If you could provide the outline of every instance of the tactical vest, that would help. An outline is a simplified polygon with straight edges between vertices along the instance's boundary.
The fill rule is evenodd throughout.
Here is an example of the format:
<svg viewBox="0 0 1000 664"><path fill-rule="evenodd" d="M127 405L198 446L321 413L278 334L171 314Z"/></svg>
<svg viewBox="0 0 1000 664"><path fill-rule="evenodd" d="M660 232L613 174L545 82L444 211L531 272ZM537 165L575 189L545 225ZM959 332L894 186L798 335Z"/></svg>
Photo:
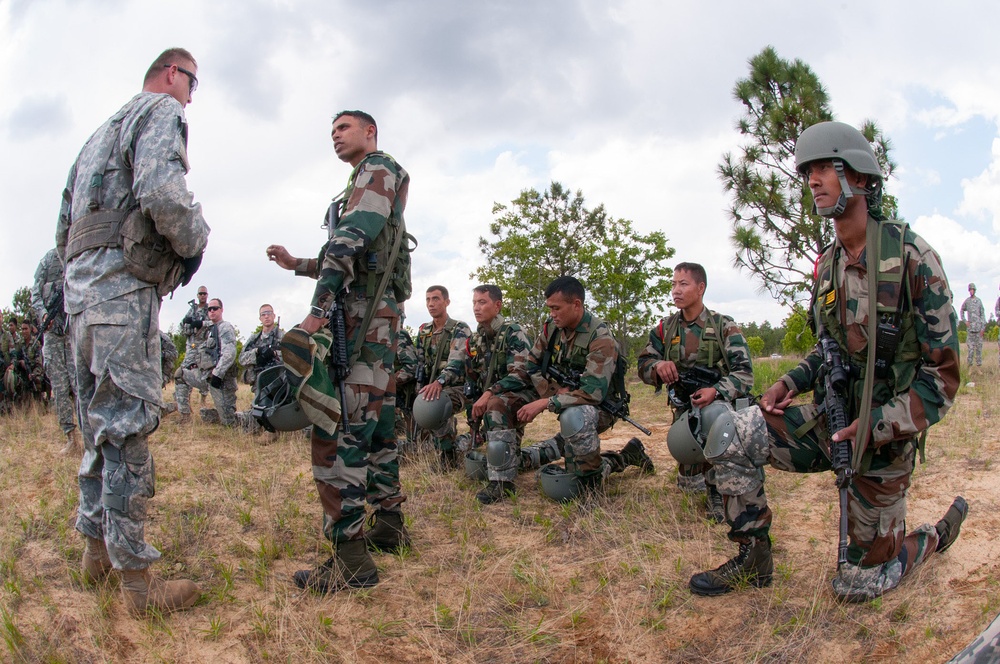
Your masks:
<svg viewBox="0 0 1000 664"><path fill-rule="evenodd" d="M577 333L569 349L564 352L559 334L559 328L554 325L550 328L551 318L547 319L543 325L543 334L547 340L547 347L551 352L551 362L561 368L582 374L586 369L589 349L601 326L608 327L604 321L591 313L591 329L589 334L584 335ZM617 357L615 370L609 383L606 399L623 401L627 405L629 397L625 384L625 380L628 368L628 360L624 356L620 344L612 337Z"/></svg>
<svg viewBox="0 0 1000 664"><path fill-rule="evenodd" d="M881 375L876 374L872 396L872 408L883 405L896 395L907 391L914 379L921 360L921 352L914 325L912 296L906 274L909 256L905 245L914 243L912 233L905 222L893 220L878 221L881 238L877 265L866 255L867 269L877 269L877 283L876 306L879 325L896 322L899 329L899 339L891 363ZM869 340L863 349L849 355L845 330L840 323L846 303L841 301L836 265L841 250L833 243L826 247L817 263L817 269L810 308L810 323L817 336L822 329L827 330L845 351L844 355L856 369L851 382L850 418L855 418L862 399L863 381L868 352L883 339ZM880 327L879 335L885 334Z"/></svg>
<svg viewBox="0 0 1000 664"><path fill-rule="evenodd" d="M466 342L466 350L470 359L471 371L478 373L477 380L478 385L483 391L506 376L506 360L507 343L512 323L505 320L490 343L485 336L476 331ZM481 349L487 358L482 360L478 358Z"/></svg>
<svg viewBox="0 0 1000 664"><path fill-rule="evenodd" d="M429 374L427 378L428 383L437 379L443 369L447 366L450 347L458 321L449 317L441 333L440 340L435 348L432 343L433 335L433 322L425 324L418 333L418 340L423 352L423 362ZM424 329L428 330L427 335L421 335Z"/></svg>
<svg viewBox="0 0 1000 664"><path fill-rule="evenodd" d="M722 342L724 323L722 315L707 309L707 323L701 334L695 364L702 367L713 368L719 368L724 375L728 375L730 371L729 361ZM666 327L662 318L658 325L657 332L664 346L664 359L680 363L680 338L678 333L683 312L677 311L666 320Z"/></svg>

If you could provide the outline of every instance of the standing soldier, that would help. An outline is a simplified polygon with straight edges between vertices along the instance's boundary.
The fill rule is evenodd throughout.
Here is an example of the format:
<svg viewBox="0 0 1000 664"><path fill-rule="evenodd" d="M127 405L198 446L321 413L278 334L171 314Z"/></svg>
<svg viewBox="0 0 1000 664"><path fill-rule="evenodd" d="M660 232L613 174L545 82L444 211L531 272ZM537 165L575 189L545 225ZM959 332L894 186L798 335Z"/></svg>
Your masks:
<svg viewBox="0 0 1000 664"><path fill-rule="evenodd" d="M80 504L76 527L87 538L82 562L83 578L90 583L102 579L114 568L120 572L125 603L133 613L166 612L192 606L201 594L197 586L189 580L164 581L151 575L148 568L161 554L143 539L147 501L154 496L154 470L146 439L158 426L161 401L161 353L158 323L161 296L190 280L200 263L209 232L199 204L194 203L184 181L188 166L186 146L187 128L184 111L197 85L197 63L185 49L168 49L147 70L142 91L95 132L82 149L68 176L56 236L57 250L65 268L65 303L73 352L84 453L79 472ZM135 221L148 244L128 245L140 255L127 255L121 228ZM171 247L172 252L153 250L143 253L143 247ZM151 267L164 267L159 276L151 275Z"/></svg>
<svg viewBox="0 0 1000 664"><path fill-rule="evenodd" d="M447 368L451 352L465 345L472 332L466 323L450 318L447 311L450 302L448 290L444 286L433 285L426 290L426 306L433 320L419 327L416 343L416 348L419 362L417 380L419 393L427 401L436 401L442 393L451 403L451 413L457 413L466 406L463 391L464 375L461 363ZM434 444L440 455L439 468L445 470L456 468L458 464L458 451L456 447L457 428L455 418L446 414L442 423L431 430Z"/></svg>
<svg viewBox="0 0 1000 664"><path fill-rule="evenodd" d="M221 299L212 298L206 308L208 318L199 329L204 331L204 336L199 335L199 343L186 352L180 368L176 374L174 391L175 405L171 412L176 409L180 414L180 423L188 423L191 419L190 397L192 388L211 392L214 408L200 408L200 416L204 423L221 423L226 426L233 426L236 422L235 408L236 394L236 354L237 342L235 328L228 322L223 320L224 311Z"/></svg>
<svg viewBox="0 0 1000 664"><path fill-rule="evenodd" d="M397 444L394 431L395 383L392 370L403 302L410 294L409 248L402 248L408 240L403 215L409 186L409 174L388 154L377 150L377 126L372 116L361 111L343 111L333 118L332 141L338 158L354 167L343 196L335 199L328 214L329 239L317 259L293 258L282 245L267 247L268 258L296 274L318 278L310 313L299 326L303 334L314 335L326 326L335 305L343 311L349 368L340 402L346 404L339 426L328 430L314 423L311 434L313 472L324 513L323 533L335 547L334 556L312 570L297 571L294 575L295 585L325 594L343 588L371 587L379 582L377 569L367 549L364 531L366 497L375 507L373 527L367 538L367 546L377 550L396 550L409 544L400 504L404 501L399 480ZM289 358L289 338L300 339L300 329L290 330L283 343L286 367L294 358Z"/></svg>
<svg viewBox="0 0 1000 664"><path fill-rule="evenodd" d="M983 332L986 320L985 308L982 302L976 295L976 286L971 282L968 286L969 297L965 299L961 306L960 313L960 319L966 322L967 327L968 365L972 367L974 355L976 366L982 366L982 352Z"/></svg>
<svg viewBox="0 0 1000 664"><path fill-rule="evenodd" d="M754 381L750 351L741 331L731 318L705 308L703 300L707 285L707 276L703 267L696 263L680 263L675 267L672 296L678 311L660 322L650 331L648 344L638 358L638 373L643 382L658 388L664 384L671 387L670 396L675 426L688 427L688 418L678 421L685 412L695 415L717 399L728 403L751 393ZM709 464L705 463L703 455L692 447L686 450L670 446L671 452L682 457L678 461L678 486L684 491L694 493L705 492L709 520L718 523L725 520L722 497L715 486ZM699 381L691 374L693 368L718 372L708 380ZM698 388L689 390L685 385Z"/></svg>
<svg viewBox="0 0 1000 664"><path fill-rule="evenodd" d="M31 303L39 321L40 331L43 335L43 353L44 368L52 390L58 421L67 442L60 453L69 454L80 451L74 419L75 401L75 392L71 383L72 359L66 336L66 318L63 309L63 289L64 271L56 250L52 248L44 255L37 267L31 293Z"/></svg>
<svg viewBox="0 0 1000 664"><path fill-rule="evenodd" d="M696 595L719 595L747 585L762 587L771 584L773 568L769 530L772 518L764 490L763 464L791 472L817 472L835 469L831 447L837 448L842 517L845 522L833 593L848 602L869 601L890 590L935 552L943 552L955 542L969 506L959 496L936 525L924 524L906 534L906 500L920 434L943 417L953 402L959 383L959 348L950 288L936 252L904 223L883 219L881 205L882 174L870 144L857 129L839 122L822 122L805 129L795 145L796 168L807 180L817 213L833 221L835 239L820 255L810 308L822 345L766 391L760 404L718 418L706 437L705 456L713 465L720 492L724 495L729 538L739 545L738 554L717 568L693 575L688 585ZM826 397L829 383L840 393L845 413ZM791 406L795 396L813 390L813 404ZM849 423L831 433L828 416ZM843 456L841 443L851 448Z"/></svg>
<svg viewBox="0 0 1000 664"><path fill-rule="evenodd" d="M529 423L545 410L555 413L560 421L560 433L548 440L521 450L521 467L532 469L564 457L566 470L580 487L591 488L598 486L613 472L621 472L630 464L650 473L655 469L638 438L631 439L620 452L601 453L599 434L612 427L616 419L598 406L611 395L615 379L624 380L617 373L619 350L607 324L584 308L585 289L575 277L563 276L550 283L544 293L550 315L524 361L516 362L510 373L496 384L497 393L519 393L527 402L517 410L517 420L523 424ZM579 386L574 388L563 384L561 379L578 377Z"/></svg>
<svg viewBox="0 0 1000 664"><path fill-rule="evenodd" d="M207 287L202 285L197 288L197 300L189 300L189 310L181 321L180 330L186 339L185 348L185 356L197 354L196 349L206 341L209 333L209 318L207 310L208 302L208 294ZM208 391L206 386L200 389L200 401L204 405ZM178 368L175 378L181 379L181 368ZM176 403L173 408L169 412L176 410Z"/></svg>

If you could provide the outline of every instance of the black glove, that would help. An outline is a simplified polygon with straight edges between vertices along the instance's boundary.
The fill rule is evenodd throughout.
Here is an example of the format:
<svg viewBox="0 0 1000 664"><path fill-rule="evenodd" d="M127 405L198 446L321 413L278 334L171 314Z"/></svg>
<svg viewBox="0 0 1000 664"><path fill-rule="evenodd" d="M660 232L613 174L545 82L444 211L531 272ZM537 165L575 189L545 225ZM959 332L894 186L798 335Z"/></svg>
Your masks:
<svg viewBox="0 0 1000 664"><path fill-rule="evenodd" d="M272 362L276 357L275 351L270 345L258 351L257 360L258 366L264 366Z"/></svg>
<svg viewBox="0 0 1000 664"><path fill-rule="evenodd" d="M196 329L200 329L203 325L203 320L189 315L182 318L182 325Z"/></svg>
<svg viewBox="0 0 1000 664"><path fill-rule="evenodd" d="M183 286L187 286L199 268L203 257L203 252L192 257L183 259L181 261L183 272L181 284Z"/></svg>
<svg viewBox="0 0 1000 664"><path fill-rule="evenodd" d="M214 374L210 374L207 381L210 386L217 389L221 389L223 386L223 378L218 376Z"/></svg>

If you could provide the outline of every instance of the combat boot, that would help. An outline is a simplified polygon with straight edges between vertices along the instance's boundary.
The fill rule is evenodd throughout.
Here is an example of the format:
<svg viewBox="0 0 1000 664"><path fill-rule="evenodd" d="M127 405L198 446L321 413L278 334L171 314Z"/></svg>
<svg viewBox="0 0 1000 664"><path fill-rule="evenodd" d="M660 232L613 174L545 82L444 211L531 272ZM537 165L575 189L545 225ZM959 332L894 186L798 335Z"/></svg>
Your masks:
<svg viewBox="0 0 1000 664"><path fill-rule="evenodd" d="M120 572L125 605L134 616L140 616L151 610L166 613L191 607L196 603L201 594L199 587L192 581L186 579L166 581L152 575L148 568L138 570L124 570Z"/></svg>
<svg viewBox="0 0 1000 664"><path fill-rule="evenodd" d="M359 539L340 543L336 546L335 555L313 570L301 570L294 573L293 580L298 587L320 594L326 594L349 588L365 588L375 586L379 581L377 569L366 547L364 540Z"/></svg>
<svg viewBox="0 0 1000 664"><path fill-rule="evenodd" d="M712 596L727 593L744 584L759 588L768 586L772 583L773 567L770 538L753 538L747 543L740 543L738 554L715 569L696 574L691 577L689 585L692 592L699 595Z"/></svg>
<svg viewBox="0 0 1000 664"><path fill-rule="evenodd" d="M637 466L644 474L654 474L655 470L654 465L651 459L646 453L644 447L638 438L633 438L619 451L626 465Z"/></svg>
<svg viewBox="0 0 1000 664"><path fill-rule="evenodd" d="M78 439L76 430L74 429L65 433L66 437L66 445L61 449L60 454L65 455L69 455L81 452L81 447Z"/></svg>
<svg viewBox="0 0 1000 664"><path fill-rule="evenodd" d="M369 523L369 530L365 535L365 541L369 550L380 552L394 553L405 547L409 547L411 543L410 537L404 523L402 512L393 512L382 510L378 510L372 514Z"/></svg>
<svg viewBox="0 0 1000 664"><path fill-rule="evenodd" d="M181 412L179 416L178 423L182 425L190 424L192 420L191 413L185 413Z"/></svg>
<svg viewBox="0 0 1000 664"><path fill-rule="evenodd" d="M943 552L949 548L957 539L960 533L961 526L968 514L968 505L966 501L962 496L957 496L944 516L935 526L939 539L936 549L938 553Z"/></svg>
<svg viewBox="0 0 1000 664"><path fill-rule="evenodd" d="M724 523L726 519L725 514L724 500L715 485L708 484L706 498L706 517L709 522L715 524Z"/></svg>
<svg viewBox="0 0 1000 664"><path fill-rule="evenodd" d="M476 498L482 504L491 504L499 501L509 496L513 497L516 493L516 485L512 482L491 480L482 490L477 493Z"/></svg>
<svg viewBox="0 0 1000 664"><path fill-rule="evenodd" d="M161 419L170 415L178 411L178 407L176 402L168 402L161 410Z"/></svg>
<svg viewBox="0 0 1000 664"><path fill-rule="evenodd" d="M221 424L221 418L216 408L200 408L200 416L202 421L207 424Z"/></svg>
<svg viewBox="0 0 1000 664"><path fill-rule="evenodd" d="M102 582L112 570L112 565L104 540L85 536L85 549L82 556L81 567L83 582L88 586Z"/></svg>

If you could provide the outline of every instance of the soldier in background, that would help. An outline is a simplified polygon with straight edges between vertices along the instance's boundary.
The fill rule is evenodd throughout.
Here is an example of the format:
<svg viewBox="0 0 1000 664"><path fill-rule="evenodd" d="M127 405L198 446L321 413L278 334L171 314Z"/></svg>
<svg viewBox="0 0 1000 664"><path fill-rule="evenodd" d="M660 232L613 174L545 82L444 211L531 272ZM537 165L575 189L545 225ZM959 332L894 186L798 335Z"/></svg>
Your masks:
<svg viewBox="0 0 1000 664"><path fill-rule="evenodd" d="M242 381L251 386L251 391L255 393L257 376L265 369L282 364L280 348L279 344L284 333L277 323L273 306L269 304L263 304L259 309L259 317L261 321L261 329L253 334L244 345L238 359L239 363L242 367ZM249 433L260 433L264 430L248 410L235 413L236 421L240 428ZM277 433L271 433L270 440L277 440Z"/></svg>
<svg viewBox="0 0 1000 664"><path fill-rule="evenodd" d="M162 387L165 388L172 378L179 354L178 350L171 336L162 330L160 330L161 346L161 363ZM176 404L172 403L167 406L173 406L173 410L176 411Z"/></svg>
<svg viewBox="0 0 1000 664"><path fill-rule="evenodd" d="M185 351L186 356L204 343L209 332L208 324L209 318L207 310L208 302L208 294L207 287L203 285L197 288L196 300L189 301L189 310L182 319L179 332L186 338ZM208 391L207 387L199 388L201 404L205 404ZM180 368L178 368L175 379L181 378ZM176 407L170 411L175 411Z"/></svg>
<svg viewBox="0 0 1000 664"><path fill-rule="evenodd" d="M976 295L976 286L971 282L968 286L969 297L965 299L961 306L960 313L960 319L966 322L967 328L968 365L972 366L974 357L976 366L982 366L982 352L983 332L986 321L985 309L981 300Z"/></svg>
<svg viewBox="0 0 1000 664"><path fill-rule="evenodd" d="M74 413L76 408L75 393L70 377L76 372L72 367L72 353L66 337L66 318L63 305L63 290L64 272L55 247L44 255L37 267L31 292L31 303L39 322L43 336L43 351L44 369L52 391L58 422L66 440L61 454L79 453L80 445L77 437Z"/></svg>
<svg viewBox="0 0 1000 664"><path fill-rule="evenodd" d="M418 390L427 401L434 401L442 395L452 401L452 412L457 413L466 406L463 394L464 376L461 363L448 367L451 353L465 344L471 335L471 330L466 323L450 318L447 311L450 302L448 290L444 286L434 285L426 290L426 306L433 320L420 326L415 344L419 362ZM439 452L439 470L457 469L459 458L456 442L457 434L456 419L450 416L443 425L431 432L435 447Z"/></svg>
<svg viewBox="0 0 1000 664"><path fill-rule="evenodd" d="M419 360L412 338L407 330L401 326L398 338L398 346L394 366L396 385L396 410L395 433L400 446L399 453L403 454L406 447L416 443L412 412L417 390L416 377Z"/></svg>
<svg viewBox="0 0 1000 664"><path fill-rule="evenodd" d="M211 394L214 407L200 409L201 420L211 424L220 423L225 426L234 426L236 422L235 406L237 385L236 378L237 371L236 358L237 339L234 326L223 319L223 302L213 297L206 308L209 320L200 328L206 331L205 338L185 355L179 376L175 382L175 399L182 423L189 422L191 413L190 398L191 389L207 389Z"/></svg>
<svg viewBox="0 0 1000 664"><path fill-rule="evenodd" d="M678 311L661 321L650 331L647 345L638 358L638 375L643 382L656 387L677 385L682 373L695 367L717 370L720 376L719 380L688 395L685 401L676 404L677 391L671 390L671 405L674 422L693 407L700 409L719 399L732 403L738 397L750 395L754 381L751 355L743 334L732 318L714 312L705 307L703 299L707 286L707 275L703 267L696 263L680 263L674 268L672 297ZM712 480L711 465L706 463L689 464L678 462L678 485L684 492L705 494L709 520L720 523L725 519L722 497Z"/></svg>
<svg viewBox="0 0 1000 664"><path fill-rule="evenodd" d="M151 611L163 613L192 606L201 594L197 586L189 580L162 581L148 570L161 554L144 540L147 503L155 493L154 467L146 439L158 427L162 394L159 324L160 285L138 279L127 265L121 239L102 229L108 220L123 219L134 206L149 218L181 260L181 284L187 284L200 263L210 231L184 180L188 167L186 145L187 129L184 111L197 85L197 63L186 49L168 49L146 71L142 91L97 130L82 149L68 176L56 234L56 245L65 270L64 296L74 361L84 452L79 471L80 503L76 527L85 537L86 546L82 560L82 577L87 584L102 580L113 568L119 572L125 604L135 615Z"/></svg>

